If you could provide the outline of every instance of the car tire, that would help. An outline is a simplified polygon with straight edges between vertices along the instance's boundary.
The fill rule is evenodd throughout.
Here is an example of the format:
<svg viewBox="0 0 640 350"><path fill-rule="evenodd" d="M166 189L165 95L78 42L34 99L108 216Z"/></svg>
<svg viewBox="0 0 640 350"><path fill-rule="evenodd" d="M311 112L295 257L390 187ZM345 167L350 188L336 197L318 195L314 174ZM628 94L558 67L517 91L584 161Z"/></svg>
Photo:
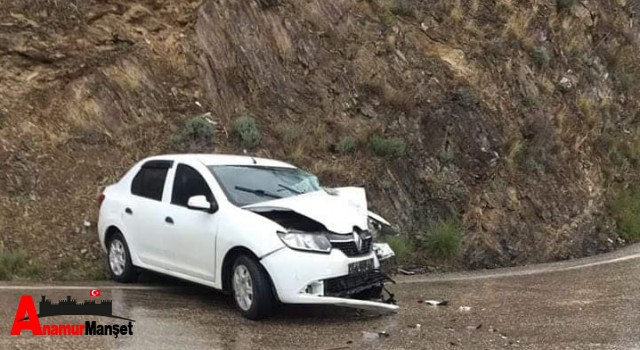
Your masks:
<svg viewBox="0 0 640 350"><path fill-rule="evenodd" d="M129 249L127 243L122 234L118 232L111 236L107 244L107 263L111 279L118 282L125 283L135 282L136 273L135 268L132 263Z"/></svg>
<svg viewBox="0 0 640 350"><path fill-rule="evenodd" d="M274 300L272 288L269 277L263 267L252 258L245 255L240 255L235 261L231 274L231 279L230 283L234 300L243 317L253 320L263 319L271 315L273 311L274 304Z"/></svg>

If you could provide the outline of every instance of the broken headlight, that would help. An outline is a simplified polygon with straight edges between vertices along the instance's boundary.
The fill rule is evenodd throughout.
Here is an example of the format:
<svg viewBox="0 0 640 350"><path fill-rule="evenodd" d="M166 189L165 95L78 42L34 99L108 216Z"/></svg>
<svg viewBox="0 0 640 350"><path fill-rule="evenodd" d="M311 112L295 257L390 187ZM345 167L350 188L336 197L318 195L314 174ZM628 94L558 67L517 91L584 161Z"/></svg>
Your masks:
<svg viewBox="0 0 640 350"><path fill-rule="evenodd" d="M325 253L330 253L331 248L331 244L326 236L321 233L310 233L294 230L290 230L286 232L282 232L278 231L277 233L279 237L285 245L292 249L305 251Z"/></svg>
<svg viewBox="0 0 640 350"><path fill-rule="evenodd" d="M379 233L383 229L382 224L378 221L369 216L368 216L367 220L369 232L374 236L372 237L377 238Z"/></svg>

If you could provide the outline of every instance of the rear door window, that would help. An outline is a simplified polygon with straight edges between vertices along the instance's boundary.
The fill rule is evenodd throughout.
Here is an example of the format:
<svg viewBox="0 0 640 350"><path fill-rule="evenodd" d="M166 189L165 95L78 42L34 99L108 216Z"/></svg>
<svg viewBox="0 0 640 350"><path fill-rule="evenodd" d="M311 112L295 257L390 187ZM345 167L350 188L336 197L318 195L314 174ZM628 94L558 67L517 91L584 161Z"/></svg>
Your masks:
<svg viewBox="0 0 640 350"><path fill-rule="evenodd" d="M144 164L134 178L132 182L131 193L135 195L159 201L162 201L164 186L169 168L171 167L173 162L169 161L151 161Z"/></svg>

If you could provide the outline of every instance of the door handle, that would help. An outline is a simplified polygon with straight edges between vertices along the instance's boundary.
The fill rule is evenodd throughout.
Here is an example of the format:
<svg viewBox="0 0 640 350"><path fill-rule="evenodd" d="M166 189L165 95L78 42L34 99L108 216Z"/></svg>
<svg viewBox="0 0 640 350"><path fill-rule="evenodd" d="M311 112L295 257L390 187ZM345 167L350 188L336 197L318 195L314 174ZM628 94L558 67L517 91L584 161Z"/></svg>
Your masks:
<svg viewBox="0 0 640 350"><path fill-rule="evenodd" d="M173 219L170 217L166 217L165 220L166 223L173 225L174 223Z"/></svg>
<svg viewBox="0 0 640 350"><path fill-rule="evenodd" d="M125 209L125 213L131 215L133 214L132 210L128 207Z"/></svg>

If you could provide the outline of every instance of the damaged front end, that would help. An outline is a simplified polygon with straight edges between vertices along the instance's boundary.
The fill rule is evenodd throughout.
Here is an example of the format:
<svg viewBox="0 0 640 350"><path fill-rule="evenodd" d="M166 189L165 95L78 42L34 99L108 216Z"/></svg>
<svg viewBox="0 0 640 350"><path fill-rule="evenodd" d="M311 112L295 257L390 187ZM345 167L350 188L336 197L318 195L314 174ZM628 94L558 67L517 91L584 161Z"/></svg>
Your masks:
<svg viewBox="0 0 640 350"><path fill-rule="evenodd" d="M280 225L284 229L277 233L285 245L291 249L268 258L263 262L271 273L281 301L288 303L321 304L330 304L386 312L397 311L393 295L386 290L385 283L396 283L381 270L380 261L391 257L395 254L387 244L374 243L374 237L368 226L372 218L367 215L366 204L349 202L348 207L342 206L345 201L336 201L337 197L324 194L305 195L254 205L246 208ZM328 219L327 212L340 213L337 217ZM376 223L387 222L374 214ZM282 272L289 276L279 276ZM315 210L311 204L315 203ZM291 283L293 277L296 281Z"/></svg>

